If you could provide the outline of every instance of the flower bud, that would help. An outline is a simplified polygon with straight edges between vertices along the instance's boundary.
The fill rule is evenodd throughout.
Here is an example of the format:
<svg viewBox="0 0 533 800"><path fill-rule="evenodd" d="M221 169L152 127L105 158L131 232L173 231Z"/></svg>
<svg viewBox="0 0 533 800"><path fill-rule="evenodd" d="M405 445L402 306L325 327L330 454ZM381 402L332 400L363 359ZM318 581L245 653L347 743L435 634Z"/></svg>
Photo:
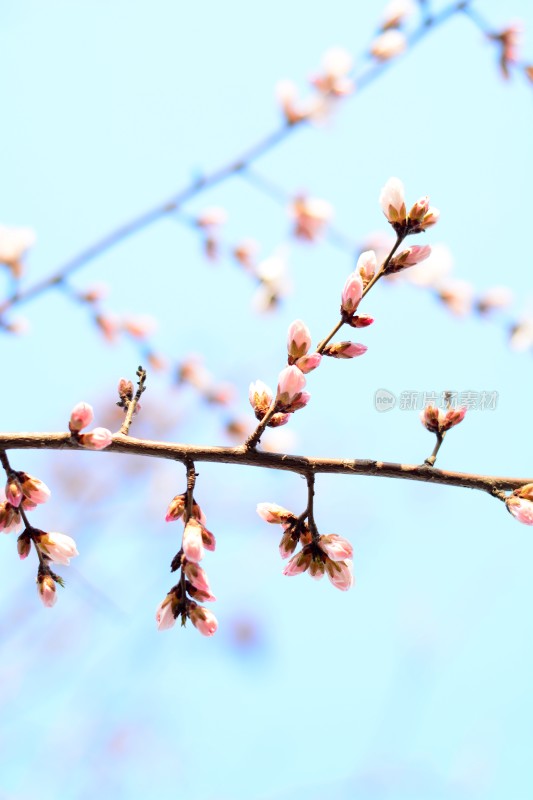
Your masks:
<svg viewBox="0 0 533 800"><path fill-rule="evenodd" d="M202 560L204 556L204 547L202 539L202 525L196 520L192 518L186 524L183 535L182 546L185 557L190 561L196 563Z"/></svg>
<svg viewBox="0 0 533 800"><path fill-rule="evenodd" d="M183 514L185 509L186 501L186 494L184 493L175 496L171 501L168 507L165 519L166 522L170 522L179 520Z"/></svg>
<svg viewBox="0 0 533 800"><path fill-rule="evenodd" d="M93 408L88 404L80 401L73 409L70 416L69 429L72 433L76 433L91 424L93 420Z"/></svg>
<svg viewBox="0 0 533 800"><path fill-rule="evenodd" d="M8 503L15 507L19 507L23 499L24 495L20 482L16 476L11 476L6 483L5 491L6 499Z"/></svg>
<svg viewBox="0 0 533 800"><path fill-rule="evenodd" d="M300 320L295 320L290 326L288 332L287 346L289 357L294 360L298 359L307 354L311 345L311 336L308 327Z"/></svg>
<svg viewBox="0 0 533 800"><path fill-rule="evenodd" d="M207 609L201 606L194 605L189 614L191 620L193 624L200 632L203 636L212 636L216 631L218 627L218 623L214 614Z"/></svg>
<svg viewBox="0 0 533 800"><path fill-rule="evenodd" d="M270 388L259 379L255 382L250 384L249 391L249 400L257 419L262 419L271 407L273 399L273 394Z"/></svg>
<svg viewBox="0 0 533 800"><path fill-rule="evenodd" d="M352 358L363 355L368 349L366 345L347 341L327 345L323 351L323 355L335 358L344 359Z"/></svg>
<svg viewBox="0 0 533 800"><path fill-rule="evenodd" d="M375 252L371 250L361 253L357 262L356 270L361 277L364 287L366 287L376 272L377 266L377 260Z"/></svg>
<svg viewBox="0 0 533 800"><path fill-rule="evenodd" d="M55 582L50 575L39 575L37 579L37 585L40 598L45 607L52 607L56 602L57 598Z"/></svg>
<svg viewBox="0 0 533 800"><path fill-rule="evenodd" d="M341 561L335 561L327 557L325 565L326 572L332 584L338 589L342 591L346 591L352 587L354 583L354 579L352 571L352 561L348 559Z"/></svg>
<svg viewBox="0 0 533 800"><path fill-rule="evenodd" d="M429 257L431 253L431 247L426 245L422 246L417 246L415 245L401 252L390 260L385 271L385 274L397 273L405 268L416 265Z"/></svg>
<svg viewBox="0 0 533 800"><path fill-rule="evenodd" d="M277 406L283 411L289 411L289 407L298 401L306 384L306 380L301 370L294 366L288 366L279 373L276 401Z"/></svg>
<svg viewBox="0 0 533 800"><path fill-rule="evenodd" d="M171 590L158 607L156 611L156 619L158 631L166 630L174 626L176 618L174 613L177 609L177 599L175 593Z"/></svg>
<svg viewBox="0 0 533 800"><path fill-rule="evenodd" d="M378 35L371 44L371 54L380 61L385 61L397 56L406 50L408 42L407 38L403 32L396 29L391 28Z"/></svg>
<svg viewBox="0 0 533 800"><path fill-rule="evenodd" d="M64 565L69 565L71 558L79 555L74 539L67 535L59 533L47 533L40 531L34 531L34 543L41 553L52 562Z"/></svg>
<svg viewBox="0 0 533 800"><path fill-rule="evenodd" d="M352 315L355 311L362 297L364 287L362 278L358 272L352 272L349 276L345 283L342 293L341 300L341 313L348 315Z"/></svg>
<svg viewBox="0 0 533 800"><path fill-rule="evenodd" d="M381 192L379 200L382 209L389 222L393 225L405 225L406 221L406 208L405 204L403 183L397 178L391 177L386 183Z"/></svg>
<svg viewBox="0 0 533 800"><path fill-rule="evenodd" d="M341 561L347 559L351 559L353 556L353 549L351 543L346 539L335 534L319 536L318 545L331 560L336 561Z"/></svg>
<svg viewBox="0 0 533 800"><path fill-rule="evenodd" d="M264 502L258 504L256 509L259 516L265 521L269 523L280 524L294 521L296 518L294 514L285 508L273 503Z"/></svg>
<svg viewBox="0 0 533 800"><path fill-rule="evenodd" d="M312 550L308 545L290 559L283 571L283 574L287 576L293 576L301 573L307 570L309 567L313 558Z"/></svg>
<svg viewBox="0 0 533 800"><path fill-rule="evenodd" d="M100 450L109 446L112 442L113 434L107 429L101 427L97 427L93 431L80 435L78 441L84 448L95 450Z"/></svg>
<svg viewBox="0 0 533 800"><path fill-rule="evenodd" d="M302 373L306 374L315 369L319 366L321 359L321 355L316 352L315 353L298 358L294 363Z"/></svg>
<svg viewBox="0 0 533 800"><path fill-rule="evenodd" d="M26 531L18 537L17 542L17 549L19 556L21 560L25 559L29 554L31 550L31 539L30 535Z"/></svg>
<svg viewBox="0 0 533 800"><path fill-rule="evenodd" d="M8 502L0 503L0 532L7 534L11 532L18 532L22 525L22 519L18 508L16 508Z"/></svg>
<svg viewBox="0 0 533 800"><path fill-rule="evenodd" d="M49 498L51 493L48 487L39 479L22 472L18 473L20 485L25 498L32 504L41 504L46 502Z"/></svg>

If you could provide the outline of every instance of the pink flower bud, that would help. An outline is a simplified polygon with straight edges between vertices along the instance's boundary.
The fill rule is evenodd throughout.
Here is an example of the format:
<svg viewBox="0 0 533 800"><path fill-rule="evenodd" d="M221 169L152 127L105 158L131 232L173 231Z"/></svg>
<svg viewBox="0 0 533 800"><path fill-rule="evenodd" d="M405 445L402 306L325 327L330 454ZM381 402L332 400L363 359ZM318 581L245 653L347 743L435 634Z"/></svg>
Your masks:
<svg viewBox="0 0 533 800"><path fill-rule="evenodd" d="M218 623L214 614L206 608L195 605L190 612L190 618L193 624L200 632L203 636L212 636L216 631L218 627Z"/></svg>
<svg viewBox="0 0 533 800"><path fill-rule="evenodd" d="M377 268L377 260L375 252L371 250L361 253L357 262L356 270L359 274L365 287L370 281L374 275Z"/></svg>
<svg viewBox="0 0 533 800"><path fill-rule="evenodd" d="M257 505L257 513L263 520L269 523L280 524L288 522L296 519L295 515L285 508L273 503L264 502Z"/></svg>
<svg viewBox="0 0 533 800"><path fill-rule="evenodd" d="M289 527L284 533L280 542L279 549L282 559L285 559L292 555L298 544L299 538L298 534L295 533L293 528Z"/></svg>
<svg viewBox="0 0 533 800"><path fill-rule="evenodd" d="M533 525L533 502L529 499L516 496L514 494L506 499L507 510L521 523L529 525Z"/></svg>
<svg viewBox="0 0 533 800"><path fill-rule="evenodd" d="M202 525L201 532L202 540L204 548L209 551L215 551L216 546L216 542L214 534Z"/></svg>
<svg viewBox="0 0 533 800"><path fill-rule="evenodd" d="M351 559L353 555L353 549L351 543L346 539L335 534L331 534L327 535L324 535L319 538L318 545L332 561L341 561L347 559Z"/></svg>
<svg viewBox="0 0 533 800"><path fill-rule="evenodd" d="M276 428L281 426L287 424L291 416L291 413L275 413L270 419L268 423L268 427Z"/></svg>
<svg viewBox="0 0 533 800"><path fill-rule="evenodd" d="M321 359L321 355L315 352L315 353L298 358L294 363L305 375L319 366Z"/></svg>
<svg viewBox="0 0 533 800"><path fill-rule="evenodd" d="M186 494L176 495L171 501L168 507L165 519L166 522L170 522L179 520L183 514L185 509L186 499Z"/></svg>
<svg viewBox="0 0 533 800"><path fill-rule="evenodd" d="M313 558L312 552L310 548L304 547L300 552L293 556L287 564L282 573L287 576L293 576L306 571L309 567Z"/></svg>
<svg viewBox="0 0 533 800"><path fill-rule="evenodd" d="M211 590L206 572L200 567L198 563L190 562L187 561L184 566L183 570L187 578L194 587L206 593L211 594Z"/></svg>
<svg viewBox="0 0 533 800"><path fill-rule="evenodd" d="M422 246L417 246L415 245L401 252L397 256L393 257L387 266L385 273L388 274L396 273L408 267L416 265L429 257L431 253L431 247L426 245Z"/></svg>
<svg viewBox="0 0 533 800"><path fill-rule="evenodd" d="M17 477L14 476L9 478L6 484L5 493L7 502L15 507L19 507L23 499L24 495L21 485Z"/></svg>
<svg viewBox="0 0 533 800"><path fill-rule="evenodd" d="M158 607L156 611L156 617L157 627L160 631L169 629L174 626L175 622L174 607L176 604L176 598L174 592L170 592Z"/></svg>
<svg viewBox="0 0 533 800"><path fill-rule="evenodd" d="M40 480L21 471L19 474L20 485L25 498L32 504L41 504L46 502L49 498L51 493L48 487ZM24 507L27 506L23 503Z"/></svg>
<svg viewBox="0 0 533 800"><path fill-rule="evenodd" d="M390 28L397 28L404 22L407 17L411 16L415 9L415 5L412 0L391 0L386 7L381 18L381 26L383 30Z"/></svg>
<svg viewBox="0 0 533 800"><path fill-rule="evenodd" d="M228 216L226 210L220 207L210 207L200 213L196 220L197 225L202 228L209 228L221 226L227 222Z"/></svg>
<svg viewBox="0 0 533 800"><path fill-rule="evenodd" d="M93 408L88 404L80 401L73 409L70 416L69 429L72 433L78 432L92 423L93 419Z"/></svg>
<svg viewBox="0 0 533 800"><path fill-rule="evenodd" d="M77 550L75 541L67 535L59 533L52 533L36 532L34 535L34 541L41 553L54 563L69 565L71 558L79 555Z"/></svg>
<svg viewBox="0 0 533 800"><path fill-rule="evenodd" d="M21 560L25 559L29 554L31 550L31 538L27 532L24 532L18 537L17 542L17 549L19 556Z"/></svg>
<svg viewBox="0 0 533 800"><path fill-rule="evenodd" d="M192 518L186 524L183 535L182 546L184 554L189 561L197 563L204 557L204 547L202 537L202 525L196 520Z"/></svg>
<svg viewBox="0 0 533 800"><path fill-rule="evenodd" d="M347 341L327 345L323 351L323 355L335 358L346 359L357 357L363 355L368 349L365 345Z"/></svg>
<svg viewBox="0 0 533 800"><path fill-rule="evenodd" d="M358 272L354 272L349 275L344 286L341 298L341 312L343 312L347 315L352 315L356 309L362 297L364 287L362 278Z"/></svg>
<svg viewBox="0 0 533 800"><path fill-rule="evenodd" d="M0 532L7 534L11 532L18 532L22 525L22 519L18 508L16 508L8 502L0 503Z"/></svg>
<svg viewBox="0 0 533 800"><path fill-rule="evenodd" d="M93 431L80 435L78 441L84 448L95 450L100 450L109 446L112 442L113 434L107 429L101 427L97 427Z"/></svg>
<svg viewBox="0 0 533 800"><path fill-rule="evenodd" d="M296 197L293 202L291 208L291 213L295 220L294 235L298 238L312 242L317 240L323 232L333 213L332 206L324 200L316 198L306 197Z"/></svg>
<svg viewBox="0 0 533 800"><path fill-rule="evenodd" d="M341 561L334 561L327 557L325 566L326 572L332 584L338 589L342 591L346 591L352 587L354 583L354 579L352 571L352 561L348 559Z"/></svg>
<svg viewBox="0 0 533 800"><path fill-rule="evenodd" d="M262 419L271 407L273 400L273 394L270 388L260 380L250 384L249 391L249 400L257 419Z"/></svg>
<svg viewBox="0 0 533 800"><path fill-rule="evenodd" d="M380 61L385 61L397 56L407 49L408 39L402 31L395 29L388 29L376 37L372 43L370 51L373 56Z"/></svg>
<svg viewBox="0 0 533 800"><path fill-rule="evenodd" d="M287 347L289 356L295 360L307 354L311 345L311 336L308 327L301 320L297 320L290 324L288 332Z"/></svg>
<svg viewBox="0 0 533 800"><path fill-rule="evenodd" d="M301 370L294 366L288 366L280 372L278 379L278 384L276 400L277 405L284 407L279 410L289 410L284 408L290 405L299 398L306 384L306 380Z"/></svg>
<svg viewBox="0 0 533 800"><path fill-rule="evenodd" d="M357 328L361 328L366 327L374 323L374 318L368 315L354 315L347 320L348 324L352 327Z"/></svg>
<svg viewBox="0 0 533 800"><path fill-rule="evenodd" d="M458 424L465 418L467 407L451 408L445 412L432 405L428 405L420 414L420 418L423 425L431 432L441 435L447 431L452 427Z"/></svg>
<svg viewBox="0 0 533 800"><path fill-rule="evenodd" d="M403 183L398 178L392 177L386 183L381 191L379 201L382 209L390 224L405 224L406 220L406 212Z"/></svg>
<svg viewBox="0 0 533 800"><path fill-rule="evenodd" d="M45 607L52 607L56 602L57 598L55 582L50 575L45 575L43 576L38 576L37 581L38 592L42 602Z"/></svg>
<svg viewBox="0 0 533 800"><path fill-rule="evenodd" d="M420 230L424 231L429 227L435 224L438 220L440 216L440 211L432 206L419 223Z"/></svg>

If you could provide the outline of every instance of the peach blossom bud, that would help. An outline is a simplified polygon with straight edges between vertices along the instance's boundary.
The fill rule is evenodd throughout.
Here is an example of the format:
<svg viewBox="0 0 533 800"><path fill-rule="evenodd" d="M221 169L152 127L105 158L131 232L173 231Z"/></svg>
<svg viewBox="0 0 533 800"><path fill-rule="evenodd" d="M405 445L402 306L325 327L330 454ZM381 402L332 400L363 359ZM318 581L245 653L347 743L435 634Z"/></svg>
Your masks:
<svg viewBox="0 0 533 800"><path fill-rule="evenodd" d="M28 533L24 532L18 537L17 542L17 549L19 556L21 560L25 559L29 554L31 550L31 538Z"/></svg>
<svg viewBox="0 0 533 800"><path fill-rule="evenodd" d="M377 260L375 252L372 250L363 252L359 257L356 266L356 270L361 277L364 287L366 287L374 275L377 267Z"/></svg>
<svg viewBox="0 0 533 800"><path fill-rule="evenodd" d="M362 278L358 272L352 272L346 280L342 293L341 300L341 312L347 315L352 315L356 309L362 297L364 287Z"/></svg>
<svg viewBox="0 0 533 800"><path fill-rule="evenodd" d="M26 252L35 243L35 234L30 228L16 227L0 226L0 262L9 267L14 277L19 278L22 274L22 259Z"/></svg>
<svg viewBox="0 0 533 800"><path fill-rule="evenodd" d="M184 566L183 570L187 578L194 587L208 594L211 594L211 590L206 572L196 563L187 561Z"/></svg>
<svg viewBox="0 0 533 800"><path fill-rule="evenodd" d="M354 583L354 579L352 571L352 561L348 559L341 561L334 561L327 557L325 566L326 572L330 580L334 587L342 591L346 591L352 587Z"/></svg>
<svg viewBox="0 0 533 800"><path fill-rule="evenodd" d="M259 380L250 384L249 391L249 400L257 418L262 419L270 408L273 401L273 394L271 389L265 384Z"/></svg>
<svg viewBox="0 0 533 800"><path fill-rule="evenodd" d="M93 408L88 404L80 401L73 409L70 416L69 429L72 433L78 432L92 423L93 419Z"/></svg>
<svg viewBox="0 0 533 800"><path fill-rule="evenodd" d="M19 507L24 496L22 488L17 477L14 476L9 478L6 484L5 493L7 502L15 507Z"/></svg>
<svg viewBox="0 0 533 800"><path fill-rule="evenodd" d="M51 494L49 488L40 480L23 472L18 473L21 488L24 495L31 504L41 504L47 502Z"/></svg>
<svg viewBox="0 0 533 800"><path fill-rule="evenodd" d="M321 355L318 353L314 353L309 355L306 355L297 359L294 364L299 369L305 374L306 374L315 369L319 366L321 359Z"/></svg>
<svg viewBox="0 0 533 800"><path fill-rule="evenodd" d="M295 220L294 235L298 238L311 242L315 241L319 238L333 214L333 208L327 201L317 198L301 196L295 198L291 206L291 213Z"/></svg>
<svg viewBox="0 0 533 800"><path fill-rule="evenodd" d="M401 252L392 258L387 267L385 273L387 274L396 273L408 267L416 265L429 257L431 253L431 247L427 245L421 246L417 246L415 245Z"/></svg>
<svg viewBox="0 0 533 800"><path fill-rule="evenodd" d="M154 333L157 327L157 321L152 317L148 315L139 315L139 316L127 318L123 321L122 326L124 331L134 338L141 340L146 338Z"/></svg>
<svg viewBox="0 0 533 800"><path fill-rule="evenodd" d="M288 366L280 372L278 379L278 383L276 399L277 404L284 406L288 406L298 399L302 392L306 384L306 380L301 370L294 366Z"/></svg>
<svg viewBox="0 0 533 800"><path fill-rule="evenodd" d="M174 608L176 605L176 598L174 592L170 592L157 608L156 613L156 617L157 627L160 631L169 629L174 626L175 622Z"/></svg>
<svg viewBox="0 0 533 800"><path fill-rule="evenodd" d="M286 523L295 520L296 518L294 514L285 508L273 503L264 502L258 504L256 509L259 516L265 521L269 523L278 524Z"/></svg>
<svg viewBox="0 0 533 800"><path fill-rule="evenodd" d="M132 381L128 379L120 378L118 385L117 390L120 397L122 399L132 400L134 392L134 386Z"/></svg>
<svg viewBox="0 0 533 800"><path fill-rule="evenodd" d="M306 392L301 392L289 403L283 407L285 413L291 414L305 407L308 403L310 399L310 394Z"/></svg>
<svg viewBox="0 0 533 800"><path fill-rule="evenodd" d="M165 520L167 522L171 522L179 520L183 514L185 509L186 501L186 494L184 493L175 496L171 501L167 509Z"/></svg>
<svg viewBox="0 0 533 800"><path fill-rule="evenodd" d="M104 337L108 342L112 342L115 340L120 328L119 320L114 316L110 315L98 314L93 318Z"/></svg>
<svg viewBox="0 0 533 800"><path fill-rule="evenodd" d="M254 240L244 240L244 241L236 245L233 251L234 258L243 266L247 269L253 269L259 249L259 244Z"/></svg>
<svg viewBox="0 0 533 800"><path fill-rule="evenodd" d="M348 324L352 327L357 328L361 328L366 327L374 323L374 318L368 315L354 315L347 320Z"/></svg>
<svg viewBox="0 0 533 800"><path fill-rule="evenodd" d="M368 349L366 345L347 341L343 341L343 342L327 345L323 351L323 355L335 358L346 359L357 357L363 355Z"/></svg>
<svg viewBox="0 0 533 800"><path fill-rule="evenodd" d="M313 558L312 552L310 548L306 546L300 552L293 556L287 564L282 573L287 576L293 576L301 573L307 570L309 567Z"/></svg>
<svg viewBox="0 0 533 800"><path fill-rule="evenodd" d="M80 435L78 441L84 448L95 450L100 450L109 446L112 442L113 434L107 429L101 427L97 427L93 431Z"/></svg>
<svg viewBox="0 0 533 800"><path fill-rule="evenodd" d="M77 550L75 541L70 536L59 533L45 533L41 531L34 533L34 541L41 553L54 563L69 565L70 559L80 554Z"/></svg>
<svg viewBox="0 0 533 800"><path fill-rule="evenodd" d="M323 73L313 78L312 83L321 93L335 97L341 97L349 94L353 91L354 87L353 81L348 77L353 65L353 60L349 52L342 48L336 47L328 50L324 55L322 61Z"/></svg>
<svg viewBox="0 0 533 800"><path fill-rule="evenodd" d="M267 422L268 427L275 428L282 426L288 423L291 415L290 413L275 413L270 419L268 423Z"/></svg>
<svg viewBox="0 0 533 800"><path fill-rule="evenodd" d="M330 559L334 561L341 561L347 559L351 559L353 555L353 549L351 543L346 539L335 534L326 535L320 536L318 543L319 547L323 550Z"/></svg>
<svg viewBox="0 0 533 800"><path fill-rule="evenodd" d="M57 598L55 582L50 575L39 575L37 579L37 586L39 595L42 602L45 607L52 607L56 602Z"/></svg>
<svg viewBox="0 0 533 800"><path fill-rule="evenodd" d="M187 523L184 529L182 544L183 551L185 556L188 560L196 563L202 560L204 556L204 547L202 539L202 525L196 520L191 518Z"/></svg>
<svg viewBox="0 0 533 800"><path fill-rule="evenodd" d="M216 543L214 534L202 525L201 529L201 533L203 545L207 551L215 551Z"/></svg>
<svg viewBox="0 0 533 800"><path fill-rule="evenodd" d="M199 227L204 228L218 227L226 223L228 219L228 215L225 209L218 207L210 207L201 212L196 219L196 223Z"/></svg>
<svg viewBox="0 0 533 800"><path fill-rule="evenodd" d="M533 502L529 499L518 497L514 494L506 499L506 506L508 511L521 523L529 525L533 525Z"/></svg>
<svg viewBox="0 0 533 800"><path fill-rule="evenodd" d="M397 178L391 176L381 191L379 201L382 209L390 224L405 224L406 220L406 208L405 204L403 183Z"/></svg>
<svg viewBox="0 0 533 800"><path fill-rule="evenodd" d="M289 356L295 360L307 354L311 345L311 336L308 328L302 320L295 320L289 327L288 333L287 346Z"/></svg>
<svg viewBox="0 0 533 800"><path fill-rule="evenodd" d="M421 231L423 231L437 222L440 216L440 212L437 208L431 207L421 220L419 221L418 226Z"/></svg>
<svg viewBox="0 0 533 800"><path fill-rule="evenodd" d="M301 103L298 96L298 90L296 86L292 81L286 80L278 81L276 88L276 97L285 117L286 121L289 125L294 125L300 123L309 116L310 108Z"/></svg>
<svg viewBox="0 0 533 800"><path fill-rule="evenodd" d="M428 431L435 433L439 433L440 416L440 412L438 408L430 404L421 412L420 417L422 423Z"/></svg>
<svg viewBox="0 0 533 800"><path fill-rule="evenodd" d="M447 430L463 421L467 411L467 407L463 406L455 409L453 408L448 409L444 415L444 418L441 424L441 430L445 432Z"/></svg>
<svg viewBox="0 0 533 800"><path fill-rule="evenodd" d="M197 601L202 602L216 602L216 597L209 592L198 589L190 583L188 581L186 584L188 594Z"/></svg>
<svg viewBox="0 0 533 800"><path fill-rule="evenodd" d="M96 303L106 298L109 293L109 286L104 283L98 283L91 286L79 294L80 299L88 303Z"/></svg>
<svg viewBox="0 0 533 800"><path fill-rule="evenodd" d="M212 636L216 631L218 627L218 623L214 614L204 607L195 605L190 612L190 618L193 624L200 632L203 636Z"/></svg>
<svg viewBox="0 0 533 800"><path fill-rule="evenodd" d="M418 200L412 207L409 212L408 216L409 220L413 221L418 222L423 219L428 212L429 208L429 196L426 195Z"/></svg>
<svg viewBox="0 0 533 800"><path fill-rule="evenodd" d="M460 407L456 409L450 408L445 412L429 404L421 413L420 416L422 423L429 431L438 434L443 434L452 427L458 424L465 418L467 407Z"/></svg>
<svg viewBox="0 0 533 800"><path fill-rule="evenodd" d="M0 503L0 532L7 534L11 532L18 532L22 525L22 519L19 510L13 506L8 502Z"/></svg>
<svg viewBox="0 0 533 800"><path fill-rule="evenodd" d="M197 520L201 525L205 525L206 519L204 514L201 508L197 502L193 499L192 510L192 514L193 518Z"/></svg>
<svg viewBox="0 0 533 800"><path fill-rule="evenodd" d="M445 284L440 286L438 292L438 297L451 312L458 316L465 316L470 313L472 308L473 288L471 284L466 281L458 280L448 280Z"/></svg>
<svg viewBox="0 0 533 800"><path fill-rule="evenodd" d="M298 543L299 537L294 531L294 529L289 527L284 533L280 542L279 549L282 559L285 559L292 555Z"/></svg>
<svg viewBox="0 0 533 800"><path fill-rule="evenodd" d="M513 294L508 287L500 286L489 289L480 296L476 304L476 310L481 314L485 314L508 307L512 302L513 298Z"/></svg>
<svg viewBox="0 0 533 800"><path fill-rule="evenodd" d="M325 562L319 554L315 553L313 557L309 566L308 572L311 577L316 580L320 580L324 576L325 570Z"/></svg>
<svg viewBox="0 0 533 800"><path fill-rule="evenodd" d="M388 29L375 38L371 45L370 52L375 58L381 61L385 61L397 56L405 51L408 43L407 38L404 33L396 29Z"/></svg>
<svg viewBox="0 0 533 800"><path fill-rule="evenodd" d="M408 17L412 15L415 9L415 6L412 0L392 0L387 5L383 12L381 19L381 26L383 30L399 27Z"/></svg>

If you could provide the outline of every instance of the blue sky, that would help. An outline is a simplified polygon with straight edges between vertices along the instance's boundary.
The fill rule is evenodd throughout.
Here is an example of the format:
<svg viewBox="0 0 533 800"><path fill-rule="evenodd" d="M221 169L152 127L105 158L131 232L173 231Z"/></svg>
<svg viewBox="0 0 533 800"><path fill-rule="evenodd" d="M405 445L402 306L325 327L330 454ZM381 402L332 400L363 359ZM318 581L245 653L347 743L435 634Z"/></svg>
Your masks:
<svg viewBox="0 0 533 800"><path fill-rule="evenodd" d="M203 800L275 800L373 798L529 798L531 793L533 627L531 621L532 535L490 497L465 490L366 478L322 476L317 481L317 521L321 531L345 535L354 543L356 586L346 595L306 577L283 578L276 531L257 518L255 504L271 500L299 511L305 506L305 484L296 476L202 463L196 493L219 544L205 563L217 598L218 634L207 641L191 629L156 633L153 612L172 584L167 565L178 547L179 525L164 525L166 504L185 487L182 467L97 453L20 453L11 455L13 466L41 476L53 492L36 525L74 535L81 555L64 574L69 585L52 611L40 607L34 588L35 562L19 562L12 537L1 538L0 799L9 800L104 797ZM355 337L370 347L364 358L326 363L308 379L312 403L291 422L293 452L421 463L434 444L413 411L376 412L374 391L498 391L496 410L472 413L446 440L437 464L446 469L531 477L529 426L531 354L508 350L508 324L533 308L530 247L532 88L517 76L506 84L497 73L494 51L469 20L457 16L425 39L373 84L343 104L328 125L303 129L257 162L257 170L291 195L303 189L334 204L336 226L357 242L387 227L377 197L389 175L402 177L410 200L428 192L443 216L423 243L445 243L453 255L455 276L471 281L478 291L503 283L516 293L513 308L493 321L454 318L427 291L408 285L378 285L365 308L377 321ZM303 89L327 48L340 44L358 57L367 50L383 5L332 0L323 8L274 0L266 8L243 3L103 2L5 0L0 11L4 111L0 223L33 226L39 239L28 260L26 284L48 274L100 235L171 195L193 176L223 164L280 123L273 88L280 78L293 78ZM227 259L207 263L195 232L170 217L131 238L80 271L72 281L80 289L104 280L111 286L106 309L158 317L154 345L176 363L191 352L204 353L207 368L236 387L235 413L247 414L248 383L258 377L273 385L284 360L287 325L303 317L317 342L336 322L340 291L353 261L326 242L313 248L290 239L287 210L239 177L189 202L190 215L216 204L228 209L227 242L256 237L265 256L281 245L287 248L294 291L275 314L259 317L251 310L252 282ZM133 377L140 355L129 339L106 346L84 309L53 290L16 310L32 327L27 337L4 337L6 370L0 404L4 430L63 430L72 406L81 399L94 404L100 424L110 423L118 377ZM134 434L210 444L224 443L224 415L170 385L169 376L152 373ZM525 22L524 53L533 59L533 10L525 0L502 5L488 0L475 5L497 29L517 18Z"/></svg>

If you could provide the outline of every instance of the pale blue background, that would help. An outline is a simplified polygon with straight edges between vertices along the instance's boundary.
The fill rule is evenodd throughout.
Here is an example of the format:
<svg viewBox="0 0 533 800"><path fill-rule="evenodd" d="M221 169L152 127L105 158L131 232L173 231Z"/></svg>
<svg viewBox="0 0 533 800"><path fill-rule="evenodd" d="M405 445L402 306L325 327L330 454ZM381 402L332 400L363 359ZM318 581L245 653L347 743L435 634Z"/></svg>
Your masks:
<svg viewBox="0 0 533 800"><path fill-rule="evenodd" d="M190 629L156 633L153 612L172 584L167 565L177 548L181 526L164 525L166 503L185 486L181 466L92 453L12 453L13 466L39 475L54 491L49 505L35 513L35 524L75 535L81 555L64 574L69 585L52 611L42 608L34 590L35 558L19 563L13 535L0 540L0 799L179 798L190 800L441 799L523 800L532 796L533 534L487 496L465 490L365 478L320 477L317 483L317 521L322 531L347 535L354 543L357 586L347 595L302 576L289 581L281 575L277 530L256 518L255 503L269 499L302 510L306 487L298 477L201 463L197 493L219 545L205 562L216 596L220 630L210 641ZM382 3L226 2L4 0L0 7L2 118L0 222L33 226L39 240L29 260L27 282L46 274L103 233L174 192L194 174L222 164L279 123L272 89L279 78L292 77L303 86L327 48L337 44L364 54L382 8ZM495 67L495 52L469 20L457 16L431 35L364 92L348 101L327 127L302 130L260 161L257 168L292 193L304 188L335 203L337 225L357 241L386 226L376 198L389 175L402 177L410 200L428 192L443 218L423 241L447 243L454 254L457 273L481 290L504 282L518 293L514 316L531 309L532 87L518 77L504 84ZM407 286L378 286L365 307L377 323L354 338L370 345L364 359L327 363L309 378L311 405L294 417L295 453L421 462L434 444L413 411L378 414L373 407L374 390L498 390L497 411L472 413L447 439L438 464L444 468L531 477L531 357L506 347L507 316L490 325L476 318L456 321L426 292ZM291 272L296 290L276 315L258 318L249 307L254 285L228 261L206 263L194 232L167 218L105 255L75 276L79 288L104 279L112 286L108 309L158 315L160 326L154 343L176 362L192 351L205 353L207 366L238 389L237 410L246 414L248 383L259 377L273 384L283 361L287 325L302 316L318 341L336 320L340 292L351 260L326 243L315 249L291 243ZM128 340L106 347L85 312L59 293L51 292L18 310L32 323L30 336L4 338L3 430L63 430L74 402L93 402L100 424L109 422L118 377L133 377L140 355ZM150 374L143 414L132 433L209 444L227 442L221 430L225 414L198 404L195 394L170 388L167 377ZM288 235L287 211L236 177L188 205L191 214L213 203L229 209L228 241L256 236L266 255ZM477 3L496 28L520 17L527 28L524 51L533 59L533 9L525 0Z"/></svg>

